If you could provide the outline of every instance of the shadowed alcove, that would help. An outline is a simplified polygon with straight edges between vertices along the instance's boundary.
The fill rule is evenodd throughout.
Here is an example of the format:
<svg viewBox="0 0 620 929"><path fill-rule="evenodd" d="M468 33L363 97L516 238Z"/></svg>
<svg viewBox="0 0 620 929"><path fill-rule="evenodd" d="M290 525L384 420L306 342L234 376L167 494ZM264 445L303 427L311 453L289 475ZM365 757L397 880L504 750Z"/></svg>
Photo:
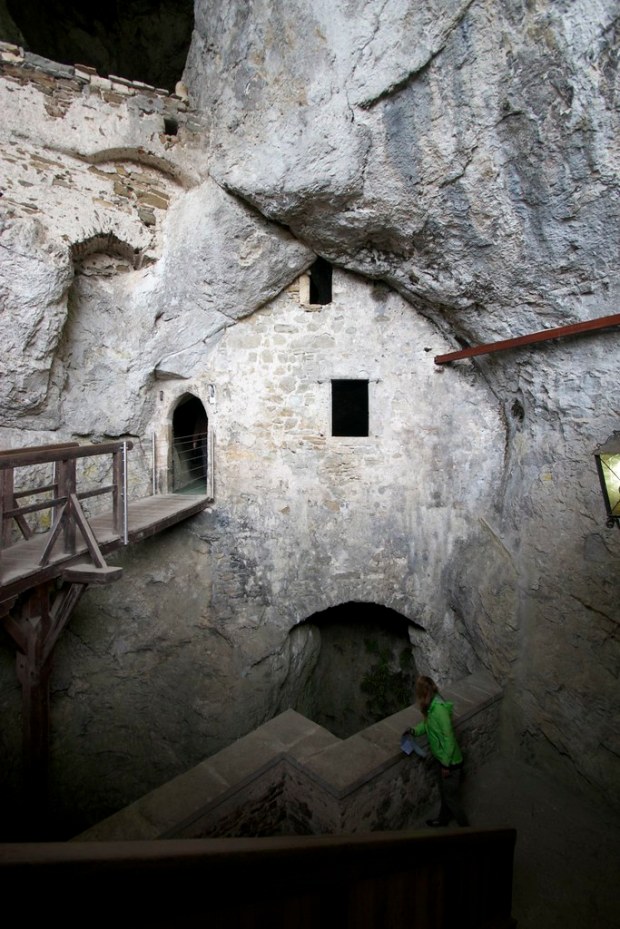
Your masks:
<svg viewBox="0 0 620 929"><path fill-rule="evenodd" d="M9 16L0 17L4 33L0 39L17 41L29 51L54 61L69 65L77 63L94 67L102 77L112 74L173 91L183 74L193 27L193 0L115 0L102 6L94 6L81 0L46 0L0 0L0 6L5 6Z"/></svg>
<svg viewBox="0 0 620 929"><path fill-rule="evenodd" d="M296 635L311 631L318 643L316 664L294 709L328 729L340 738L345 738L413 703L416 666L409 635L409 627L421 628L392 609L372 603L348 602L314 614L291 632Z"/></svg>

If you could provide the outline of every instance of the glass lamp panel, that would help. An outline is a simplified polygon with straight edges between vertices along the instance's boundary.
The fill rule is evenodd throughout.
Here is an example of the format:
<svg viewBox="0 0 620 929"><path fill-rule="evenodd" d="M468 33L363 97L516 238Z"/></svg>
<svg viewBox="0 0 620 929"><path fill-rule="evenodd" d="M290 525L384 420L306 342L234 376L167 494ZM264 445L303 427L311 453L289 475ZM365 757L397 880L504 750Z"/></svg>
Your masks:
<svg viewBox="0 0 620 929"><path fill-rule="evenodd" d="M604 454L600 454L601 470L609 503L610 515L616 518L620 518L620 453L614 454Z"/></svg>

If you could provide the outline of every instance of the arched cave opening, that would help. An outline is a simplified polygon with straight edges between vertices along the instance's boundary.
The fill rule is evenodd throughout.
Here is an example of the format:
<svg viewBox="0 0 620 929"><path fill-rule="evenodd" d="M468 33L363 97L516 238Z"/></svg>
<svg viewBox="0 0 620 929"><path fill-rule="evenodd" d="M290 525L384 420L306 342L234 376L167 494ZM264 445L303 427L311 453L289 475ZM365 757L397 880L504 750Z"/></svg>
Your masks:
<svg viewBox="0 0 620 929"><path fill-rule="evenodd" d="M172 483L174 492L197 493L204 493L207 479L208 459L208 419L204 405L197 397L189 394L181 398L174 411L172 421Z"/></svg>
<svg viewBox="0 0 620 929"><path fill-rule="evenodd" d="M314 670L306 677L306 684L294 709L328 729L340 738L346 738L413 703L417 671L408 631L411 626L420 627L392 609L369 602L349 602L314 614L293 630L292 635L310 631L320 642Z"/></svg>
<svg viewBox="0 0 620 929"><path fill-rule="evenodd" d="M115 75L173 91L184 70L193 28L193 0L114 0L97 6L85 0L0 0L9 15L0 16L0 23L4 24L2 40L20 43L27 51L66 65L82 64L94 67L101 76Z"/></svg>

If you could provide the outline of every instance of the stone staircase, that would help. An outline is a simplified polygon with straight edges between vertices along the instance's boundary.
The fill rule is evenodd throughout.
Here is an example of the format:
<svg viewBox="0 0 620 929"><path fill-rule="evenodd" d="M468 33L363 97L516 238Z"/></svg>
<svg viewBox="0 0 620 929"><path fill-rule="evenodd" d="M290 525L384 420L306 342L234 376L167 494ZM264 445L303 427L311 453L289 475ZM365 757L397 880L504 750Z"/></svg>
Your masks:
<svg viewBox="0 0 620 929"><path fill-rule="evenodd" d="M95 841L254 836L344 834L404 829L414 823L435 799L433 762L400 753L400 737L404 729L417 723L421 718L416 706L411 706L343 740L291 709L286 711L219 752L76 837L74 841ZM470 770L481 765L497 750L501 690L489 676L480 671L441 689L444 697L454 702L454 724Z"/></svg>

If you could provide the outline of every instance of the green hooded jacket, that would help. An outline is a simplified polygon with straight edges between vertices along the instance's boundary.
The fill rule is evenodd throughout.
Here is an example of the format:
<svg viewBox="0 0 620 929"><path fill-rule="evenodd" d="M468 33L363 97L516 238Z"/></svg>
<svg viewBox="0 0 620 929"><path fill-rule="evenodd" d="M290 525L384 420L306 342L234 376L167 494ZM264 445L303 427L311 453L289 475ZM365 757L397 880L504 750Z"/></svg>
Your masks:
<svg viewBox="0 0 620 929"><path fill-rule="evenodd" d="M462 762L463 758L454 733L452 722L453 702L445 701L437 693L431 701L426 718L411 730L416 737L426 734L428 738L430 750L435 758L445 767Z"/></svg>

